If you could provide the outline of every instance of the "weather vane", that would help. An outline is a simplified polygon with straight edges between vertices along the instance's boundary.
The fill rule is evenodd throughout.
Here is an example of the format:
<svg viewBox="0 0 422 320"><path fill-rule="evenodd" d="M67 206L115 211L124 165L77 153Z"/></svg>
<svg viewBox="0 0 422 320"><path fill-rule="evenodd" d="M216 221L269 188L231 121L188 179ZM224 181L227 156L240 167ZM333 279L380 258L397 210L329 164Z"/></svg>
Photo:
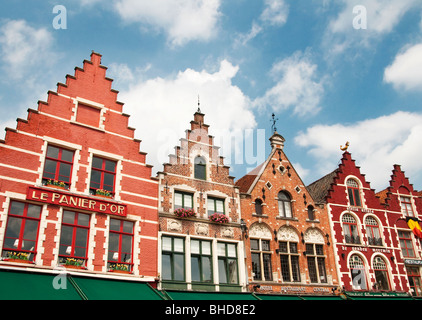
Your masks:
<svg viewBox="0 0 422 320"><path fill-rule="evenodd" d="M271 125L273 132L276 132L277 131L276 124L277 120L278 122L278 118L275 118L275 114L273 112L272 115L272 119L270 120L272 123L272 127Z"/></svg>
<svg viewBox="0 0 422 320"><path fill-rule="evenodd" d="M198 93L198 111L197 112L201 113L200 106L200 97Z"/></svg>
<svg viewBox="0 0 422 320"><path fill-rule="evenodd" d="M349 146L349 141L347 141L344 147L342 146L340 146L340 149L343 151L347 151Z"/></svg>

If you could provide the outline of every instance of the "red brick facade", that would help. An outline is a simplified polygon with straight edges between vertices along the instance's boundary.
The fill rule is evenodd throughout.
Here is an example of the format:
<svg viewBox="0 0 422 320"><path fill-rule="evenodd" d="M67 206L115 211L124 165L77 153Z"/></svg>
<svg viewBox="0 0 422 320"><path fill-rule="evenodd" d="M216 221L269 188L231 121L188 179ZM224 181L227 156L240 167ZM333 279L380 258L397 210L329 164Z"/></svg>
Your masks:
<svg viewBox="0 0 422 320"><path fill-rule="evenodd" d="M111 88L112 80L106 77L106 67L101 65L101 55L92 52L91 61L84 61L83 68L76 67L74 75L67 75L65 84L59 83L56 92L49 91L47 102L39 102L37 110L29 109L27 119L18 119L16 129L7 128L5 139L0 145L0 247L3 267L30 266L35 268L52 269L60 267L72 268L80 273L113 276L117 275L154 282L157 276L158 181L151 178L151 166L146 164L146 154L139 151L140 141L134 140L134 129L128 126L128 115L122 113L123 104L117 100L117 91Z"/></svg>
<svg viewBox="0 0 422 320"><path fill-rule="evenodd" d="M229 175L229 167L224 165L223 158L219 156L218 147L213 145L213 137L208 134L208 125L204 123L204 115L198 110L194 115L190 130L186 130L186 138L181 139L181 145L175 148L176 152L169 157L169 163L164 164L163 171L158 173L159 181L159 207L161 251L159 266L162 288L173 288L193 290L224 291L241 291L245 289L244 276L244 265L242 235L240 225L240 209L238 189L234 185L234 178ZM193 210L194 216L184 217L176 216L176 210L185 208ZM221 223L210 220L210 216L220 212L228 221ZM178 251L173 247L167 247L166 241L181 243ZM205 247L198 251L197 245ZM176 251L181 260L175 257Z"/></svg>
<svg viewBox="0 0 422 320"><path fill-rule="evenodd" d="M307 187L319 202L326 206L330 218L332 230L332 240L335 250L337 270L341 288L351 296L388 294L388 293L405 295L410 291L405 262L406 258L419 259L421 253L420 242L413 237L405 221L406 215L402 213L401 205L398 198L397 193L403 194L409 197L413 213L417 217L417 204L421 202L399 166L395 165L389 188L377 194L371 187L352 158L350 153L345 151L338 169Z"/></svg>
<svg viewBox="0 0 422 320"><path fill-rule="evenodd" d="M240 189L242 216L248 227L248 237L245 241L247 273L250 290L261 293L276 293L300 295L314 294L332 295L338 285L332 249L329 223L326 211L318 208L293 166L283 151L284 141L283 137L276 133L270 138L272 150L266 161L236 182Z"/></svg>

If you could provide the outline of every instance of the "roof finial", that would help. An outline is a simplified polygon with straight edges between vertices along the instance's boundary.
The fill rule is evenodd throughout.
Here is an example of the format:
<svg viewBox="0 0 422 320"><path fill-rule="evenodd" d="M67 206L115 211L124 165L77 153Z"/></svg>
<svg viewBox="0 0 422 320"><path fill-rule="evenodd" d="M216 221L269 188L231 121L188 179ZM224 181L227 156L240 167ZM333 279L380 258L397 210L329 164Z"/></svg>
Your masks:
<svg viewBox="0 0 422 320"><path fill-rule="evenodd" d="M197 112L201 113L200 106L200 97L198 93L198 108Z"/></svg>
<svg viewBox="0 0 422 320"><path fill-rule="evenodd" d="M342 146L340 146L340 149L343 151L347 151L349 146L349 141L347 141L344 147Z"/></svg>
<svg viewBox="0 0 422 320"><path fill-rule="evenodd" d="M272 126L271 126L274 133L277 132L276 123L278 120L278 118L275 118L275 114L273 112L272 114L272 119L269 121L272 121Z"/></svg>

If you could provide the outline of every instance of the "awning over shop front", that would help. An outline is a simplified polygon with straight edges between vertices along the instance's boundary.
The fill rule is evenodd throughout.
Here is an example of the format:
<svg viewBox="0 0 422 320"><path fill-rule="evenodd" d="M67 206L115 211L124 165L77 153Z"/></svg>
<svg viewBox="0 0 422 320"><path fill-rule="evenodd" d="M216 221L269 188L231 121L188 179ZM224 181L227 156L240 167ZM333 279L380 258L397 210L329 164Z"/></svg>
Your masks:
<svg viewBox="0 0 422 320"><path fill-rule="evenodd" d="M134 281L128 281L78 276L73 276L63 273L57 273L59 274L9 270L0 270L0 300L164 300L164 298L153 288L147 283Z"/></svg>
<svg viewBox="0 0 422 320"><path fill-rule="evenodd" d="M345 296L346 294L347 299L354 300L414 300L411 296L406 293L402 292L360 292L356 291L358 292L344 292Z"/></svg>
<svg viewBox="0 0 422 320"><path fill-rule="evenodd" d="M56 278L57 275L49 273L41 273L5 270L0 270L0 300L81 300L82 298L72 285L62 283L60 279Z"/></svg>
<svg viewBox="0 0 422 320"><path fill-rule="evenodd" d="M251 293L241 293L219 292L211 292L175 291L177 290L171 291L165 290L164 294L167 296L169 300L260 300L256 297Z"/></svg>
<svg viewBox="0 0 422 320"><path fill-rule="evenodd" d="M113 280L109 279L72 276L71 280L76 289L81 291L88 300L163 300L163 297L153 288L147 283L132 281Z"/></svg>
<svg viewBox="0 0 422 320"><path fill-rule="evenodd" d="M254 294L255 296L261 300L304 300L297 295L292 295L274 294Z"/></svg>

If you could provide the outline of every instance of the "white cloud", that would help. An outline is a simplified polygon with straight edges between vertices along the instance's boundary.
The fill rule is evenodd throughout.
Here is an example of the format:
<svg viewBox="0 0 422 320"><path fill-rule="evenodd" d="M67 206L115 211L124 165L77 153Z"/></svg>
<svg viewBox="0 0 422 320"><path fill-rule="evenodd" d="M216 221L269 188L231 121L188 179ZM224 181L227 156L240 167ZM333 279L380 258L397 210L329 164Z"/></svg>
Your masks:
<svg viewBox="0 0 422 320"><path fill-rule="evenodd" d="M274 64L270 73L276 84L265 93L263 97L257 98L254 102L257 107L262 108L268 106L272 107L274 111L278 112L292 108L294 113L300 116L312 115L318 113L320 109L319 103L324 92L323 81L317 77L317 65L312 63L308 54L304 54L300 52L296 52L292 56Z"/></svg>
<svg viewBox="0 0 422 320"><path fill-rule="evenodd" d="M410 11L421 7L421 2L418 0L403 0L399 1L393 0L342 0L343 8L339 13L336 18L329 22L324 39L324 43L330 53L328 60L334 55L347 52L350 47L354 49L349 51L356 55L356 48L370 48L381 40L384 35L392 32L402 19L404 15ZM354 13L354 9L357 5L362 6L366 9L366 15L367 29L355 29L353 24L354 20L360 17L365 18L360 10Z"/></svg>
<svg viewBox="0 0 422 320"><path fill-rule="evenodd" d="M140 23L142 27L148 26L160 31L164 31L167 35L169 41L172 46L180 46L190 41L198 40L203 41L207 41L216 36L218 27L217 24L221 13L219 12L220 0L157 0L153 1L143 0L119 0L114 5L122 19L126 22L135 23Z"/></svg>
<svg viewBox="0 0 422 320"><path fill-rule="evenodd" d="M37 29L32 27L24 20L10 20L3 24L0 29L1 59L3 63L3 67L7 73L9 78L16 79L20 79L31 74L33 70L30 68L38 67L43 64L51 64L55 59L55 55L51 50L53 39L51 33L44 28Z"/></svg>
<svg viewBox="0 0 422 320"><path fill-rule="evenodd" d="M289 9L288 5L286 4L284 0L265 0L265 7L260 17L261 20L275 26L281 26L285 24L287 20Z"/></svg>
<svg viewBox="0 0 422 320"><path fill-rule="evenodd" d="M289 12L289 7L284 0L264 0L264 8L259 18L259 22L253 21L251 29L248 33L244 34L239 34L236 39L235 44L239 44L244 45L248 42L254 38L259 34L264 31L265 27L271 26L280 27L284 25L287 21L288 16Z"/></svg>
<svg viewBox="0 0 422 320"><path fill-rule="evenodd" d="M168 155L174 153L174 147L180 145L179 139L185 137L185 130L190 128L190 123L197 108L197 95L200 94L201 110L205 115L205 123L210 125L210 134L215 136L215 144L223 148L222 139L227 148L221 151L222 155L227 156L234 151L229 147L241 149L238 144L232 145L228 138L237 134L242 135L245 129L254 128L256 124L254 116L249 109L251 104L247 96L237 87L232 84L232 80L238 72L238 67L225 60L220 63L218 72L210 73L205 70L199 71L188 69L181 71L175 76L164 78L159 77L147 80L142 80L132 86L126 91L122 91L119 95L119 100L125 103L125 112L131 115L130 125L136 128L136 136L141 140L145 138L141 145L141 150L148 153L147 162L154 165L154 170L162 170L162 164L168 161ZM233 158L232 165L239 158ZM230 162L226 159L225 163L230 166ZM237 143L244 143L239 139Z"/></svg>
<svg viewBox="0 0 422 320"><path fill-rule="evenodd" d="M300 146L310 148L309 153L315 160L312 171L314 180L331 171L336 169L342 153L339 147L349 141L350 145L349 150L356 161L357 165L361 167L361 172L365 174L372 187L380 190L387 187L393 165L400 164L411 181L420 175L420 160L422 156L422 150L420 146L420 138L422 134L422 113L398 112L393 114L350 124L319 125L309 128L304 132L299 133L294 141Z"/></svg>
<svg viewBox="0 0 422 320"><path fill-rule="evenodd" d="M393 85L397 89L414 90L418 90L422 91L422 43L413 46L398 54L395 58L392 64L385 69L384 76L384 81Z"/></svg>

